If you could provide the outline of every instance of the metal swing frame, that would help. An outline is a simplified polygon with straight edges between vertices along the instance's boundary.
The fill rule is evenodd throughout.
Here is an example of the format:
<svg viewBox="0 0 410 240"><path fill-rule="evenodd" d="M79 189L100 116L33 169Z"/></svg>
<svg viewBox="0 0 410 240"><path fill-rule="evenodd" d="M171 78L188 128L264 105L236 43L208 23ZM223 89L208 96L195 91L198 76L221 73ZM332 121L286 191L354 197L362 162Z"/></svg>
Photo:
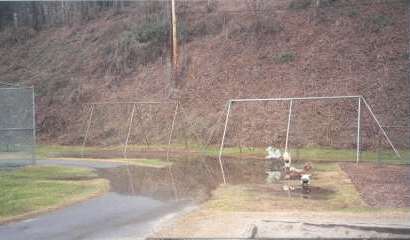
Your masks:
<svg viewBox="0 0 410 240"><path fill-rule="evenodd" d="M225 172L223 165L222 158L226 134L228 126L230 114L231 114L231 107L233 103L248 102L256 102L279 101L285 101L289 102L288 121L287 126L285 147L285 151L289 150L288 149L289 132L290 128L293 102L298 101L319 100L340 99L357 99L357 122L356 145L356 164L358 164L360 160L360 142L361 124L361 120L362 102L370 113L372 117L377 124L385 138L395 153L401 160L401 156L399 152L392 142L382 126L380 122L374 113L371 107L363 96L358 95L356 96L332 96L310 97L297 97L275 98L261 98L239 99L230 99L227 103L225 121L222 139L221 141L218 159L223 179L223 183L227 184Z"/></svg>

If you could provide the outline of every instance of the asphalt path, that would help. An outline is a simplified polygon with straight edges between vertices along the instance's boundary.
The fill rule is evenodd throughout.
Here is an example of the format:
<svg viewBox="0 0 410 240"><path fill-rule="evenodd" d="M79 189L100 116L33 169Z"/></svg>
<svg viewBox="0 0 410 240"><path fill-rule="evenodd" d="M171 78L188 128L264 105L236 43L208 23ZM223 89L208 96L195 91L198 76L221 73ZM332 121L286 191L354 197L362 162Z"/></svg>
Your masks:
<svg viewBox="0 0 410 240"><path fill-rule="evenodd" d="M62 240L81 239L134 239L143 238L150 234L160 220L166 216L174 213L183 208L183 204L179 203L165 203L150 198L138 196L126 196L115 193L109 193L104 196L81 203L27 220L0 226L0 238L11 240L25 240L29 239L33 240L48 239Z"/></svg>
<svg viewBox="0 0 410 240"><path fill-rule="evenodd" d="M29 219L4 225L0 225L0 239L15 240L37 240L52 239L56 240L89 239L102 239L109 240L114 239L118 240L123 239L139 239L145 237L158 227L160 223L181 211L187 207L188 203L178 202L164 202L147 197L141 196L131 196L110 192L102 196L48 213ZM87 161L82 160L78 161L66 160L40 160L37 164L44 165L58 165L82 167L95 168L103 168L116 167L122 165L122 163L110 163Z"/></svg>

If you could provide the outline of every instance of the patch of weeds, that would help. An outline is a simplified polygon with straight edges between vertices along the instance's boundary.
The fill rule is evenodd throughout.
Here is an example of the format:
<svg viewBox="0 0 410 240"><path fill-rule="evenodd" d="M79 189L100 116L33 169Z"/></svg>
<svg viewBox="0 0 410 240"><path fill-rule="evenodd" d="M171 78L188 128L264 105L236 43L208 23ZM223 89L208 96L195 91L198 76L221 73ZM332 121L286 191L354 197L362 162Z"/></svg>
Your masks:
<svg viewBox="0 0 410 240"><path fill-rule="evenodd" d="M19 145L21 144L0 144L0 152L17 152L25 150Z"/></svg>
<svg viewBox="0 0 410 240"><path fill-rule="evenodd" d="M221 19L210 16L207 17L193 22L193 24L189 23L189 19L181 20L178 30L179 37L181 41L192 41L194 38L199 37L203 37L207 35L215 35L221 32L223 28L223 23Z"/></svg>
<svg viewBox="0 0 410 240"><path fill-rule="evenodd" d="M103 50L106 55L106 60L107 70L112 73L118 74L125 73L130 73L137 66L147 64L154 61L163 54L163 43L166 42L169 35L169 30L167 25L162 22L148 22L142 25L138 25L134 26L120 34L119 38Z"/></svg>
<svg viewBox="0 0 410 240"><path fill-rule="evenodd" d="M359 12L355 9L351 9L347 14L347 16L352 18L358 16L359 14Z"/></svg>
<svg viewBox="0 0 410 240"><path fill-rule="evenodd" d="M162 42L167 39L168 33L168 28L165 23L159 22L161 23L155 22L148 22L141 25L135 25L125 31L120 35L119 40L121 45L128 45L132 43L137 42L141 44L152 42L156 42L158 43Z"/></svg>
<svg viewBox="0 0 410 240"><path fill-rule="evenodd" d="M266 35L267 34L274 34L278 32L282 31L282 26L279 25L279 23L271 19L261 19L257 21L250 27L254 29L254 31L260 34Z"/></svg>
<svg viewBox="0 0 410 240"><path fill-rule="evenodd" d="M105 131L102 133L101 134L102 138L109 138L115 135L116 131L117 130L113 128L109 128L109 129Z"/></svg>
<svg viewBox="0 0 410 240"><path fill-rule="evenodd" d="M292 62L296 59L296 54L293 52L282 52L284 53L280 53L274 57L275 62L280 64L284 64Z"/></svg>
<svg viewBox="0 0 410 240"><path fill-rule="evenodd" d="M69 80L67 79L59 79L55 81L51 87L51 91L54 92L58 91L58 90L66 88L69 84Z"/></svg>
<svg viewBox="0 0 410 240"><path fill-rule="evenodd" d="M393 21L391 17L390 16L382 15L377 15L369 17L368 22L370 25L370 27L371 31L376 32L378 32L384 29L384 28L393 24Z"/></svg>
<svg viewBox="0 0 410 240"><path fill-rule="evenodd" d="M154 23L149 23L145 24L140 27L138 27L129 32L132 38L133 34L135 38L138 42L142 43L153 42L161 42L165 40L166 38L168 29L166 25L161 23L160 24Z"/></svg>
<svg viewBox="0 0 410 240"><path fill-rule="evenodd" d="M263 17L265 18L258 18L249 25L242 25L238 24L238 27L234 28L230 33L229 31L229 36L230 38L241 37L252 37L252 38L256 36L259 39L263 39L268 35L273 35L282 31L283 29L279 22L272 18L267 18Z"/></svg>
<svg viewBox="0 0 410 240"><path fill-rule="evenodd" d="M217 8L217 6L218 2L215 0L210 0L212 1L208 1L207 7L206 9L208 13L214 12Z"/></svg>
<svg viewBox="0 0 410 240"><path fill-rule="evenodd" d="M319 7L329 7L335 4L338 0L321 0L319 3Z"/></svg>
<svg viewBox="0 0 410 240"><path fill-rule="evenodd" d="M208 31L207 24L204 22L200 22L191 27L188 27L187 24L181 24L179 30L179 38L183 41L189 41L193 40L193 38L207 35Z"/></svg>
<svg viewBox="0 0 410 240"><path fill-rule="evenodd" d="M35 89L35 96L42 97L42 96L46 96L48 93L48 81L44 80L40 82L38 83L40 84L36 84Z"/></svg>
<svg viewBox="0 0 410 240"><path fill-rule="evenodd" d="M309 7L310 7L311 3L311 0L294 0L292 1L291 1L288 7L289 9L296 10L300 10L305 9Z"/></svg>
<svg viewBox="0 0 410 240"><path fill-rule="evenodd" d="M16 29L12 27L8 27L1 31L0 34L0 45L3 46L12 46L16 44L23 44L34 37L36 35L36 31L34 29L27 27L20 27Z"/></svg>
<svg viewBox="0 0 410 240"><path fill-rule="evenodd" d="M404 59L408 60L410 57L410 53L406 52L404 53L402 53L401 57Z"/></svg>

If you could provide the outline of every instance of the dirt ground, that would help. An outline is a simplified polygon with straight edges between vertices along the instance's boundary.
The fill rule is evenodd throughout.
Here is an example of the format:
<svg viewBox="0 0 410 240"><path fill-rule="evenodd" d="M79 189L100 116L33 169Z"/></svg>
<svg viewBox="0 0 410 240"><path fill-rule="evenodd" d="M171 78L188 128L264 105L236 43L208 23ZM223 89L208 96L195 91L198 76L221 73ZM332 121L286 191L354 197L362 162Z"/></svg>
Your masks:
<svg viewBox="0 0 410 240"><path fill-rule="evenodd" d="M351 214L351 213L291 211L261 212L235 212L198 210L190 213L163 227L151 236L158 237L195 237L199 238L203 237L218 238L249 238L254 232L254 237L259 238L305 238L309 237L318 238L322 237L327 238L339 237L354 238L406 238L410 237L409 221L410 217L409 213L389 212Z"/></svg>
<svg viewBox="0 0 410 240"><path fill-rule="evenodd" d="M371 164L365 163L357 165L355 164L346 164L340 164L341 168L346 172L356 187L364 201L371 207L384 208L410 208L410 166L406 166L400 165L401 166Z"/></svg>
<svg viewBox="0 0 410 240"><path fill-rule="evenodd" d="M164 225L154 236L159 237L226 237L235 238L248 237L256 231L255 237L264 238L276 237L289 238L308 237L323 238L336 237L359 238L410 238L410 217L409 206L410 186L410 166L400 166L365 164L357 165L343 163L318 167L314 180L315 185L334 190L331 194L323 199L312 198L308 199L295 197L290 201L281 201L281 196L276 195L269 198L265 196L263 192L272 192L272 189L266 190L259 189L257 194L250 194L259 184L253 184L250 191L248 185L244 188L242 184L222 187L213 192L213 198L201 205L198 209L180 217L168 225ZM333 177L334 182L343 183L336 186L330 185L329 177ZM352 197L356 197L359 199L352 202ZM333 208L327 208L323 206L333 206ZM280 208L274 207L279 204Z"/></svg>

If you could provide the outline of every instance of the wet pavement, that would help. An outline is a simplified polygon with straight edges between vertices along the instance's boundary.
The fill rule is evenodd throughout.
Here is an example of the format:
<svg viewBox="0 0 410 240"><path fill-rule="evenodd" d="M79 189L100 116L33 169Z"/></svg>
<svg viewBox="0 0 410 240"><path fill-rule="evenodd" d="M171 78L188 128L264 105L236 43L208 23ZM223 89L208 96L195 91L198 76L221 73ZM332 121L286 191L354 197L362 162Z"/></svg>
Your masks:
<svg viewBox="0 0 410 240"><path fill-rule="evenodd" d="M78 160L42 160L37 162L42 165L57 165L95 168L99 176L110 181L110 192L103 196L80 203L27 220L0 226L0 235L2 239L16 240L23 239L131 239L143 237L150 233L153 229L163 218L172 214L178 214L182 209L195 205L208 199L212 191L222 183L222 177L218 161L214 158L201 158L196 160L190 159L179 159L170 167L156 168L133 166L120 163ZM224 161L228 182L232 184L249 183L263 183L265 176L264 161L235 160Z"/></svg>
<svg viewBox="0 0 410 240"><path fill-rule="evenodd" d="M10 240L31 239L35 240L40 239L130 239L142 238L151 233L161 220L173 214L177 214L183 210L192 206L208 197L211 191L219 185L220 181L217 162L213 160L199 161L181 161L174 164L171 169L167 168L154 168L134 166L118 163L96 161L72 160L40 160L37 164L46 165L57 165L94 168L100 176L109 180L111 187L110 192L100 197L96 198L26 220L0 226L0 238Z"/></svg>
<svg viewBox="0 0 410 240"><path fill-rule="evenodd" d="M211 192L222 183L221 169L216 158L202 157L197 159L178 159L171 167L155 168L128 165L123 163L76 160L41 160L38 164L84 167L96 169L99 176L109 180L111 187L110 192L103 196L27 220L0 226L0 238L13 240L26 239L107 239L134 239L143 238L154 231L159 224L164 220L176 215L206 200L211 196ZM364 229L348 225L341 225L333 229L327 225L289 220L267 218L263 221L246 217L250 221L245 224L258 223L258 237L318 237L317 232L332 234L336 230L354 237L373 236L397 237L396 229L391 230L391 226L374 229ZM268 188L264 185L267 167L267 162L263 161L244 159L231 159L227 158L223 161L228 184L252 184L260 187L259 191L270 191L276 194L285 194L280 185L273 185ZM318 197L325 197L332 192L325 189L313 188L309 198L316 199L315 191ZM295 191L294 196L305 197Z"/></svg>
<svg viewBox="0 0 410 240"><path fill-rule="evenodd" d="M146 197L136 196L128 196L115 193L109 193L104 196L81 203L27 220L0 226L0 233L1 239L16 240L24 240L29 239L33 240L48 239L61 240L70 239L131 239L142 238L151 232L151 230L160 219L168 214L174 213L180 211L187 203L178 202L163 202Z"/></svg>

